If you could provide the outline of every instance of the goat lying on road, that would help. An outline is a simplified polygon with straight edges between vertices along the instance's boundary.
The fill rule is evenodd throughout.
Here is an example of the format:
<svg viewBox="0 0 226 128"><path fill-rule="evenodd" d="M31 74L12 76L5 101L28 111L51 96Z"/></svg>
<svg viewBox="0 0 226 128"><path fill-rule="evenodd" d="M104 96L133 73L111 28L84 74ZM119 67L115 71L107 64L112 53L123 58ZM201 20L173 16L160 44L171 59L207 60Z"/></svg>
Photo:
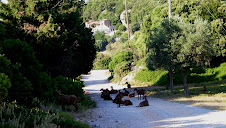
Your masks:
<svg viewBox="0 0 226 128"><path fill-rule="evenodd" d="M125 106L132 105L134 104L129 100L124 100L124 104Z"/></svg>
<svg viewBox="0 0 226 128"><path fill-rule="evenodd" d="M147 99L147 96L144 96L145 100L141 102L140 102L139 106L136 107L150 106L149 105L149 103Z"/></svg>
<svg viewBox="0 0 226 128"><path fill-rule="evenodd" d="M109 93L112 94L117 94L118 92L118 90L114 90L112 85L111 88L111 89Z"/></svg>

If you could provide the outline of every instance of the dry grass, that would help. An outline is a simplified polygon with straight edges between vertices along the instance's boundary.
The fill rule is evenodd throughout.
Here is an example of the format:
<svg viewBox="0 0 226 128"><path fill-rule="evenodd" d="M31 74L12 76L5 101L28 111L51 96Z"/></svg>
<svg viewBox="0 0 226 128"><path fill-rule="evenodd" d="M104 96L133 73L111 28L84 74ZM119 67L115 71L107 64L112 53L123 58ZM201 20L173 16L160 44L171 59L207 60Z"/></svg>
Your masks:
<svg viewBox="0 0 226 128"><path fill-rule="evenodd" d="M190 94L190 96L189 97L185 97L183 94L183 90L184 91L182 86L176 87L174 89L174 94L171 94L169 90L161 89L162 88L156 89L149 89L151 90L147 91L147 94L152 96L154 97L161 98L168 101L176 102L190 105L195 106L203 107L204 108L214 110L226 110L226 80L219 82L213 81L215 82L210 82L202 84L196 84L193 86L189 88ZM205 94L201 93L201 91L204 85L206 85L207 89L207 91Z"/></svg>
<svg viewBox="0 0 226 128"><path fill-rule="evenodd" d="M219 93L221 94L209 95L204 95L203 93L203 95L188 97L190 98L185 97L181 97L170 99L168 100L170 101L179 102L177 103L182 103L194 106L197 106L213 110L226 110L226 93Z"/></svg>

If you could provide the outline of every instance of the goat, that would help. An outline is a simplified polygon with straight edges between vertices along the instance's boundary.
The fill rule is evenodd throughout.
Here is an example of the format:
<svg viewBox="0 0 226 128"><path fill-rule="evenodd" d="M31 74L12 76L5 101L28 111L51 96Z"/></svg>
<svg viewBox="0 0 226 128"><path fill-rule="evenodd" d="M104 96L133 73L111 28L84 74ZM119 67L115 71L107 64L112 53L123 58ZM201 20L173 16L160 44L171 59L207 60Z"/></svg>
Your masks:
<svg viewBox="0 0 226 128"><path fill-rule="evenodd" d="M134 104L129 100L124 100L124 104L125 106L132 105Z"/></svg>
<svg viewBox="0 0 226 128"><path fill-rule="evenodd" d="M118 93L113 101L114 104L115 102L118 106L119 108L120 106L120 104L124 104L124 100L123 102L122 100L123 95L122 94L119 90L119 93Z"/></svg>
<svg viewBox="0 0 226 128"><path fill-rule="evenodd" d="M100 91L102 91L101 94L101 98L104 98L105 94L110 92L109 91L108 89L103 90L105 89L101 88Z"/></svg>
<svg viewBox="0 0 226 128"><path fill-rule="evenodd" d="M127 98L134 97L135 97L135 90L132 94L128 94Z"/></svg>
<svg viewBox="0 0 226 128"><path fill-rule="evenodd" d="M76 96L74 95L66 95L59 93L61 92L56 90L55 93L57 95L58 99L60 102L62 106L62 110L66 110L65 109L64 105L73 105L75 107L75 111L79 110L78 109L78 103L77 105L78 100Z"/></svg>
<svg viewBox="0 0 226 128"><path fill-rule="evenodd" d="M118 92L118 91L113 89L113 86L111 86L111 89L109 93L112 94L117 94Z"/></svg>
<svg viewBox="0 0 226 128"><path fill-rule="evenodd" d="M128 82L124 83L127 84L127 88L131 88L131 86Z"/></svg>
<svg viewBox="0 0 226 128"><path fill-rule="evenodd" d="M136 87L134 90L135 91L138 93L138 99L139 101L139 96L141 100L141 95L143 95L143 100L144 98L144 94L145 90L143 89L138 90Z"/></svg>
<svg viewBox="0 0 226 128"><path fill-rule="evenodd" d="M206 86L203 86L203 89L199 92L204 93L206 93L207 89L206 90Z"/></svg>
<svg viewBox="0 0 226 128"><path fill-rule="evenodd" d="M101 93L101 98L103 98L105 100L112 100L112 98L110 96L110 92L107 88L106 90L102 89L99 91L103 91Z"/></svg>
<svg viewBox="0 0 226 128"><path fill-rule="evenodd" d="M122 89L124 90L124 92L123 94L122 92L123 96L128 96L129 93L130 92L125 89L127 88Z"/></svg>
<svg viewBox="0 0 226 128"><path fill-rule="evenodd" d="M136 107L150 106L149 105L149 103L147 99L147 96L144 96L144 98L145 100L141 102L140 102L139 106Z"/></svg>

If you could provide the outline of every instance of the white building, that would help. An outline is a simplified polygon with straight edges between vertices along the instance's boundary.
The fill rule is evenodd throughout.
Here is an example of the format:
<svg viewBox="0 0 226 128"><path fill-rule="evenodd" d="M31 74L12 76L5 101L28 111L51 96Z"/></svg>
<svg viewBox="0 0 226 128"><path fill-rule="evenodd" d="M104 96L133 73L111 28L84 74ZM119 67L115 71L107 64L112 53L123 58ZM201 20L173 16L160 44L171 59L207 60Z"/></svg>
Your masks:
<svg viewBox="0 0 226 128"><path fill-rule="evenodd" d="M102 30L106 35L113 36L115 32L115 26L111 26L110 20L106 19L105 19L101 21L90 21L85 23L87 28L92 28L93 35L94 33L95 35L97 31L101 32Z"/></svg>

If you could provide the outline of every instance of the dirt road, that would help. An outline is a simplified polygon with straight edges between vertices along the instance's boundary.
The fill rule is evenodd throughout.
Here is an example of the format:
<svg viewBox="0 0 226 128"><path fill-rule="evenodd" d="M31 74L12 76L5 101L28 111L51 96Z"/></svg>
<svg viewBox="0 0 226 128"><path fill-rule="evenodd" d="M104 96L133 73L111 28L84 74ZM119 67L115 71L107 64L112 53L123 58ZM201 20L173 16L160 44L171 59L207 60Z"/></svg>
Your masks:
<svg viewBox="0 0 226 128"><path fill-rule="evenodd" d="M91 109L92 114L92 118L88 123L94 127L107 128L172 128L226 128L226 111L215 111L201 108L178 103L165 101L161 99L156 98L148 97L148 99L150 106L144 107L135 107L143 100L139 100L135 97L129 99L133 102L133 106L122 106L119 108L117 108L117 105L112 103L112 101L104 101L100 96L100 89L102 88L106 89L107 87L109 90L111 85L116 89L123 89L125 86L110 83L107 79L106 70L93 70L90 75L85 75L81 78L86 84L85 90L89 92L93 100L97 102L97 108ZM116 95L111 95L112 99ZM132 88L128 91L132 92Z"/></svg>

